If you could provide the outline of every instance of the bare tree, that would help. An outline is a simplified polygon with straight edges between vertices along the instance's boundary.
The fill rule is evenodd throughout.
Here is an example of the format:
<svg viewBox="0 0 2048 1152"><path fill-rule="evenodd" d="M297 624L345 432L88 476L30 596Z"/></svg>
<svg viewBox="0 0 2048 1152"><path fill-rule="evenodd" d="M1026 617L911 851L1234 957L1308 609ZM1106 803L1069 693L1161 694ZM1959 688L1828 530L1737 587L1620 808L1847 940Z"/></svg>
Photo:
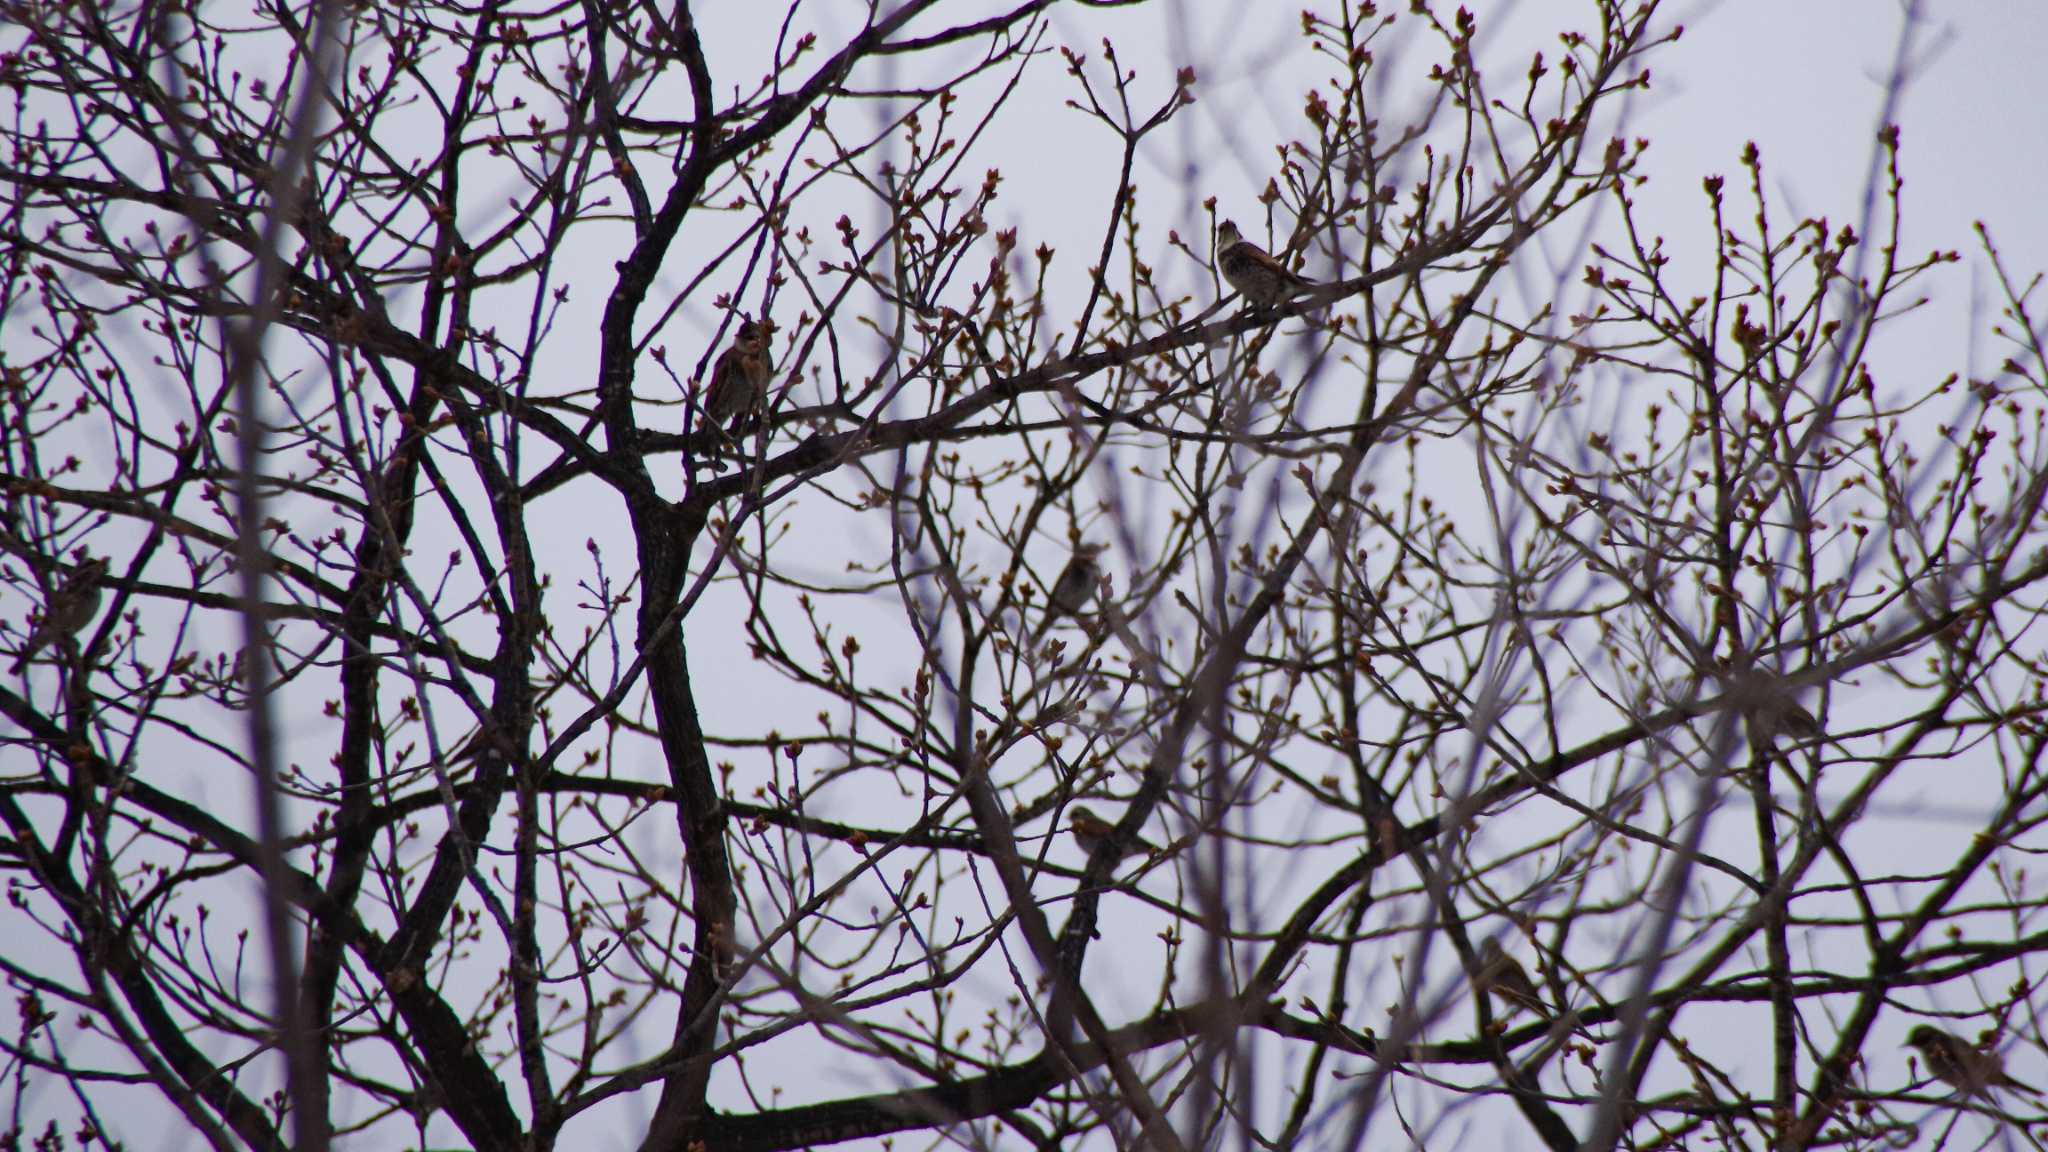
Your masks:
<svg viewBox="0 0 2048 1152"><path fill-rule="evenodd" d="M1093 46L1095 12L1032 0L967 18L930 0L752 16L649 3L4 3L0 434L7 771L0 797L9 875L10 1145L783 1149L896 1138L977 1148L1445 1146L1482 1124L1508 1147L1886 1147L2033 1120L2043 905L2023 870L2048 811L2037 612L2044 575L2043 354L2028 295L1984 233L2009 358L1991 378L1902 379L1883 370L1885 335L1957 254L1902 251L1894 132L1858 222L1775 219L1757 152L1704 184L1712 252L1669 251L1643 212L1627 103L1676 29L1656 5L1585 0L1543 55L1493 67L1477 18L1356 3L1300 18L1307 66L1270 80L1302 100L1291 138L1260 143L1189 67ZM1021 136L1121 159L1081 181L1093 219L1013 210L1000 166ZM1197 115L1270 179L1241 205L1138 181ZM1424 87L1387 100L1390 47Z"/></svg>

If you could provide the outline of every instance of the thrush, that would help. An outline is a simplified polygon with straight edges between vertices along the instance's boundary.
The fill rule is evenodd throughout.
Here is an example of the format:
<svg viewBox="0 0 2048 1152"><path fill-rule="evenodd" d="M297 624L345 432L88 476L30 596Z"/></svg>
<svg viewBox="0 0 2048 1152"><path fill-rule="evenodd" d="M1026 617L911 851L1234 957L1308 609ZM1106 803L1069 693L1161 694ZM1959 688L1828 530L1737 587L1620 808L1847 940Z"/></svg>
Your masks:
<svg viewBox="0 0 2048 1152"><path fill-rule="evenodd" d="M1105 549L1104 545L1084 543L1076 551L1051 588L1044 616L1033 635L1034 641L1043 635L1060 617L1077 615L1088 606L1097 593L1101 577L1100 556Z"/></svg>
<svg viewBox="0 0 2048 1152"><path fill-rule="evenodd" d="M1932 1076L1960 1090L1966 1096L1989 1096L1993 1088L2008 1088L2038 1095L2039 1090L2012 1077L2004 1071L2002 1057L1995 1052L1984 1050L1951 1033L1923 1023L1909 1033L1907 1044L1921 1053Z"/></svg>
<svg viewBox="0 0 2048 1152"><path fill-rule="evenodd" d="M731 345L716 360L703 402L704 417L730 431L737 429L756 413L766 396L773 369L770 344L774 328L772 321L741 321Z"/></svg>
<svg viewBox="0 0 2048 1152"><path fill-rule="evenodd" d="M1215 256L1219 270L1227 283L1251 304L1262 308L1276 305L1305 290L1316 286L1316 282L1300 275L1257 245L1243 238L1234 222L1226 219L1218 226L1215 241Z"/></svg>
<svg viewBox="0 0 2048 1152"><path fill-rule="evenodd" d="M1481 942L1473 983L1476 991L1490 993L1507 1007L1506 1015L1512 1016L1517 1009L1528 1009L1546 1017L1550 1014L1534 982L1520 962L1503 950L1496 939L1488 938Z"/></svg>
<svg viewBox="0 0 2048 1152"><path fill-rule="evenodd" d="M1782 679L1768 672L1752 668L1729 675L1724 682L1727 705L1743 716L1754 738L1761 744L1772 744L1781 734L1799 741L1825 737L1825 729L1813 713L1799 702L1794 692L1786 687Z"/></svg>
<svg viewBox="0 0 2048 1152"><path fill-rule="evenodd" d="M9 673L19 673L40 650L52 643L73 637L94 619L102 605L102 582L108 570L106 559L93 557L72 569L62 584L49 597L40 620L17 655Z"/></svg>
<svg viewBox="0 0 2048 1152"><path fill-rule="evenodd" d="M1068 810L1068 827L1079 847L1092 856L1099 845L1113 842L1114 825L1102 819L1085 806L1076 805ZM1140 837L1132 837L1122 843L1119 860L1134 851L1142 851L1151 855L1161 855L1161 848Z"/></svg>

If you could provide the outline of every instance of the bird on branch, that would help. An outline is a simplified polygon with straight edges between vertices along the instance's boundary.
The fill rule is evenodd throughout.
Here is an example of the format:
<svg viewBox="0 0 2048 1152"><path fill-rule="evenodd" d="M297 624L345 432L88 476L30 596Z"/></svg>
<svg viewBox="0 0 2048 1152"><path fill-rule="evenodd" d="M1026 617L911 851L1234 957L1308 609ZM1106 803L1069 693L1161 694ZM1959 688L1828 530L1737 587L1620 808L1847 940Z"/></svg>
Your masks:
<svg viewBox="0 0 2048 1152"><path fill-rule="evenodd" d="M1068 827L1079 847L1091 856L1099 845L1114 842L1115 825L1105 820L1084 805L1074 805L1068 812ZM1155 856L1162 854L1162 849L1141 837L1133 837L1120 844L1119 859L1129 856L1134 850Z"/></svg>
<svg viewBox="0 0 2048 1152"><path fill-rule="evenodd" d="M1085 543L1079 546L1052 586L1043 618L1032 637L1034 645L1063 616L1078 616L1097 596L1101 578L1100 556L1106 549L1105 545Z"/></svg>
<svg viewBox="0 0 2048 1152"><path fill-rule="evenodd" d="M39 621L16 656L9 672L18 674L40 650L54 642L67 641L89 625L102 607L103 591L102 586L109 564L104 558L92 557L72 569L63 582L49 597Z"/></svg>
<svg viewBox="0 0 2048 1152"><path fill-rule="evenodd" d="M1218 226L1215 241L1215 256L1219 270L1225 281L1247 301L1260 308L1272 307L1316 286L1317 282L1302 276L1257 245L1243 238L1234 221L1225 220Z"/></svg>
<svg viewBox="0 0 2048 1152"><path fill-rule="evenodd" d="M770 320L742 319L731 344L716 362L702 403L705 418L731 432L736 431L757 412L765 399L773 371L771 345L774 326Z"/></svg>
<svg viewBox="0 0 2048 1152"><path fill-rule="evenodd" d="M1953 1034L1930 1025L1917 1025L1909 1034L1906 1044L1920 1053L1931 1075L1970 1096L1989 1097L1993 1088L2008 1088L2039 1096L2040 1090L2014 1078L2004 1071L2003 1059L1998 1053L1984 1050Z"/></svg>
<svg viewBox="0 0 2048 1152"><path fill-rule="evenodd" d="M1481 941L1474 981L1475 991L1491 994L1507 1006L1506 1016L1512 1016L1516 1010L1528 1009L1548 1018L1550 1014L1535 983L1520 962L1504 951L1496 939L1489 937Z"/></svg>

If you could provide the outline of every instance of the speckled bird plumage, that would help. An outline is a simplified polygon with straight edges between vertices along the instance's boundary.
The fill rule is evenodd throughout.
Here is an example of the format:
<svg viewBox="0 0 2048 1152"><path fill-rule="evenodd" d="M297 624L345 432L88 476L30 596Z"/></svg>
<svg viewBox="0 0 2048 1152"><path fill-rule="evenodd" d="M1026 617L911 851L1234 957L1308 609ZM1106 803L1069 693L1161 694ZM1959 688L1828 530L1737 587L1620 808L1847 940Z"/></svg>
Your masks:
<svg viewBox="0 0 2048 1152"><path fill-rule="evenodd" d="M1218 226L1215 241L1215 255L1218 268L1224 279L1248 302L1259 307L1268 307L1281 303L1304 290L1315 286L1315 282L1298 274L1256 244L1244 239L1233 221L1225 220Z"/></svg>
<svg viewBox="0 0 2048 1152"><path fill-rule="evenodd" d="M731 344L717 360L702 404L706 419L730 430L736 429L757 411L765 398L773 372L771 345L774 326L770 321L742 320Z"/></svg>
<svg viewBox="0 0 2048 1152"><path fill-rule="evenodd" d="M1100 557L1105 547L1098 544L1083 544L1074 554L1050 589L1047 608L1035 635L1041 635L1062 616L1078 615L1093 599L1097 592L1101 576Z"/></svg>
<svg viewBox="0 0 2048 1152"><path fill-rule="evenodd" d="M60 640L74 636L93 620L101 609L103 596L102 583L108 569L107 560L95 557L84 562L70 572L63 583L51 594L38 623L16 656L11 671L18 673L43 648Z"/></svg>
<svg viewBox="0 0 2048 1152"><path fill-rule="evenodd" d="M1907 1044L1919 1052L1931 1075L1970 1096L1988 1096L1993 1088L2007 1088L2038 1095L2039 1090L2010 1076L2004 1070L2002 1057L1995 1052L1987 1051L1953 1034L1930 1025L1922 1024L1915 1027L1908 1036Z"/></svg>

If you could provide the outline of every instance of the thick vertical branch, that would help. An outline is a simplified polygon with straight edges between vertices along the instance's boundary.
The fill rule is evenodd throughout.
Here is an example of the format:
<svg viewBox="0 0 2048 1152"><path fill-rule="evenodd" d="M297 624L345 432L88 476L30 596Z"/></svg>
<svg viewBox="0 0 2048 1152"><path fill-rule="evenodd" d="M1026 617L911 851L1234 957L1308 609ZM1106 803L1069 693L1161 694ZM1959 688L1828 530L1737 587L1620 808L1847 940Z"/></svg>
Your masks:
<svg viewBox="0 0 2048 1152"><path fill-rule="evenodd" d="M301 994L298 944L284 892L285 816L279 790L279 756L273 690L272 638L266 603L270 559L263 537L266 523L263 474L266 467L265 431L270 417L262 400L271 375L264 353L266 336L283 309L285 255L282 248L289 223L297 219L328 110L328 83L342 66L338 22L346 6L336 0L323 0L314 11L308 36L312 54L304 59L286 135L269 155L268 210L257 242L252 313L242 322L229 324L225 344L235 406L240 457L236 470L237 558L244 643L243 679L248 698L248 746L254 774L254 808L264 856L264 915L271 983L294 1118L294 1146L312 1152L327 1148L331 1129L327 1108L325 1036L313 1031Z"/></svg>

